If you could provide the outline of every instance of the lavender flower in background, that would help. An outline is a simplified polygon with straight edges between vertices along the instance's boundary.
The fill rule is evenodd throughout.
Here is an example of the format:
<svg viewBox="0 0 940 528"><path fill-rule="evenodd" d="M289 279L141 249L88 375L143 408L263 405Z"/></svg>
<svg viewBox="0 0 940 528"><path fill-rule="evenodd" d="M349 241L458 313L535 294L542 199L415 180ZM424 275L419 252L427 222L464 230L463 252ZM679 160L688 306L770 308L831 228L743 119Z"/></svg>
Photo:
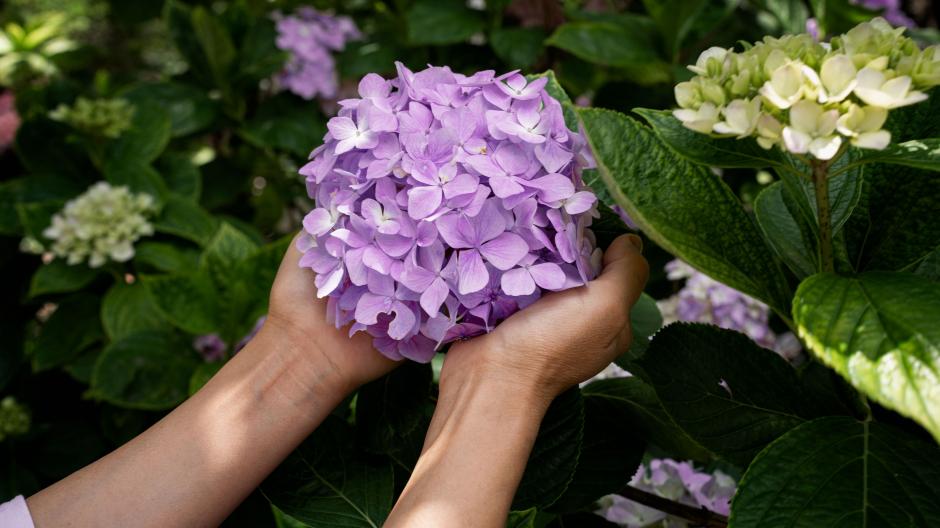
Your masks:
<svg viewBox="0 0 940 528"><path fill-rule="evenodd" d="M902 9L901 0L850 0L852 3L877 12L892 25L900 27L901 26L911 28L917 27L915 22L909 17L905 13Z"/></svg>
<svg viewBox="0 0 940 528"><path fill-rule="evenodd" d="M809 18L806 22L805 27L805 31L818 43L821 39L820 28L818 20L815 18Z"/></svg>
<svg viewBox="0 0 940 528"><path fill-rule="evenodd" d="M15 106L15 97L11 91L5 91L0 96L0 153L6 150L13 142L21 122Z"/></svg>
<svg viewBox="0 0 940 528"><path fill-rule="evenodd" d="M687 279L684 286L674 297L657 302L664 319L664 324L680 321L706 323L741 332L747 335L761 346L774 350L790 361L797 361L802 353L799 341L789 332L778 336L770 328L768 324L770 312L766 305L751 297L711 278L679 260L673 260L666 265L667 277L671 280Z"/></svg>
<svg viewBox="0 0 940 528"><path fill-rule="evenodd" d="M691 462L679 462L669 459L654 459L649 464L640 466L629 485L667 499L691 506L703 508L722 515L728 515L730 510L730 501L736 489L735 481L729 476L718 470L708 473L696 471ZM670 516L665 513L635 502L618 495L608 495L599 501L600 508L595 512L611 522L629 528L649 528L653 527L676 528L686 528L690 526L685 520Z"/></svg>
<svg viewBox="0 0 940 528"><path fill-rule="evenodd" d="M214 333L196 336L193 341L192 346L198 352L205 362L213 362L221 360L225 357L225 353L227 349L227 345L218 334Z"/></svg>
<svg viewBox="0 0 940 528"><path fill-rule="evenodd" d="M351 18L343 16L335 16L319 12L310 7L301 7L292 15L274 14L278 34L276 44L278 48L289 53L289 57L284 69L276 78L276 82L284 88L305 99L320 97L330 99L336 96L338 84L332 53L343 50L347 42L361 37L358 29Z"/></svg>
<svg viewBox="0 0 940 528"><path fill-rule="evenodd" d="M359 82L359 99L342 100L339 115L329 121L324 144L313 151L310 162L300 170L318 207L304 217L304 235L299 239L300 265L315 270L319 297L329 297L329 316L338 328L351 323L350 333L368 331L377 349L390 358L428 362L441 344L486 332L516 311L534 302L546 290L560 290L581 285L595 276L598 253L590 229L597 199L581 180L581 170L594 165L583 137L566 128L560 104L545 91L546 78L529 81L516 71L497 77L489 70L466 76L438 66L414 73L397 62L398 77L390 81L371 73Z"/></svg>

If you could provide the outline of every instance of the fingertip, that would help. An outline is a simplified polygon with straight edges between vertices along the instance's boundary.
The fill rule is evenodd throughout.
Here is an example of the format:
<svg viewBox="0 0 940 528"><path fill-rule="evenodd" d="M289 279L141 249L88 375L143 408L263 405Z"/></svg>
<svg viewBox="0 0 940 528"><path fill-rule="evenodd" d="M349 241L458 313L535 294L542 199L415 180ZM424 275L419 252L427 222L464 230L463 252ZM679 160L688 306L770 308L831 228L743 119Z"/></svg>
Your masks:
<svg viewBox="0 0 940 528"><path fill-rule="evenodd" d="M642 249L643 245L642 240L638 235L630 233L618 236L610 245L604 253L603 262L605 266L624 257L625 256L632 253L642 253Z"/></svg>

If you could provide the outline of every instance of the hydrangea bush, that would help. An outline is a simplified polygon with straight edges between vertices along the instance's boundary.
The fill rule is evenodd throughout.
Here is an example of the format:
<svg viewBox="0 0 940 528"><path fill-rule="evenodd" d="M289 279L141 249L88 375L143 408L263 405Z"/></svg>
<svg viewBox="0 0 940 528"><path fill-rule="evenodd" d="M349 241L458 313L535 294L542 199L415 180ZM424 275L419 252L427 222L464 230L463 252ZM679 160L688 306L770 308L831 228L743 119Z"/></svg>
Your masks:
<svg viewBox="0 0 940 528"><path fill-rule="evenodd" d="M418 456L437 397L436 374L448 341L486 331L539 296L593 277L596 251L629 227L642 234L652 278L632 313L633 341L605 374L568 391L550 406L512 506L508 526L594 526L613 521L696 526L940 525L938 459L938 255L938 107L935 28L889 29L895 3L835 1L717 3L603 2L317 1L314 8L293 2L192 1L10 0L0 10L0 265L0 336L0 463L0 500L34 492L126 442L201 387L257 330L277 266L296 232L335 322L369 334L387 355L413 358L343 402L312 437L226 522L255 526L382 525ZM933 24L923 2L908 2L904 14L922 27ZM805 351L798 361L780 352L786 340Z"/></svg>
<svg viewBox="0 0 940 528"><path fill-rule="evenodd" d="M323 145L313 151L310 162L300 170L317 205L304 219L304 234L297 243L304 254L299 265L315 271L319 297L329 296L329 311L338 328L351 323L350 332L367 331L379 351L391 358L428 362L441 344L486 332L511 314L536 300L543 291L556 291L584 284L596 274L591 260L596 244L589 229L597 197L582 183L581 172L592 164L582 136L566 127L560 103L545 91L546 76L530 81L515 71L496 77L491 70L464 76L443 67L431 67L415 73L398 63L398 77L390 81L370 73L359 82L359 98L344 100L338 116L330 120Z"/></svg>

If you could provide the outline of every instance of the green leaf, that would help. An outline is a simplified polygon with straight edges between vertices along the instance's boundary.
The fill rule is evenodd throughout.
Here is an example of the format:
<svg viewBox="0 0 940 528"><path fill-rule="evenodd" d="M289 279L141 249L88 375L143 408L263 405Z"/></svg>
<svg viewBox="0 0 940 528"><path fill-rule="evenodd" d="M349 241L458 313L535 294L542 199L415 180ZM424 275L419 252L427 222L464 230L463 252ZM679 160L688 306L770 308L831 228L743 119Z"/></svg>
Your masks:
<svg viewBox="0 0 940 528"><path fill-rule="evenodd" d="M236 50L231 37L222 22L207 9L201 6L196 6L191 13L191 22L195 37L201 47L210 71L217 86L226 91L229 85L229 74L236 57Z"/></svg>
<svg viewBox="0 0 940 528"><path fill-rule="evenodd" d="M884 128L891 132L892 141L901 143L922 138L940 138L940 123L935 117L940 114L940 89L934 88L928 91L928 100L921 103L895 109L889 112L888 119Z"/></svg>
<svg viewBox="0 0 940 528"><path fill-rule="evenodd" d="M754 204L755 215L767 241L781 259L800 280L815 273L818 268L816 232L801 213L795 201L790 198L782 182L776 182L759 193Z"/></svg>
<svg viewBox="0 0 940 528"><path fill-rule="evenodd" d="M225 363L220 361L209 363L203 363L198 365L192 375L189 381L189 385L188 394L191 396L197 392L223 367Z"/></svg>
<svg viewBox="0 0 940 528"><path fill-rule="evenodd" d="M526 468L512 504L512 510L523 510L532 507L543 509L551 505L562 496L575 474L581 449L585 424L584 403L579 390L575 387L565 392L553 401L542 421L535 444L527 462Z"/></svg>
<svg viewBox="0 0 940 528"><path fill-rule="evenodd" d="M354 449L353 436L349 426L336 416L330 416L320 426L262 485L262 491L272 504L292 518L314 528L379 528L391 510L394 493L393 469L387 459L368 457Z"/></svg>
<svg viewBox="0 0 940 528"><path fill-rule="evenodd" d="M574 21L563 24L546 40L546 44L562 49L582 59L595 64L625 69L633 81L642 84L651 84L670 81L669 68L656 51L656 39L657 31L654 23L649 17L623 14L608 21Z"/></svg>
<svg viewBox="0 0 940 528"><path fill-rule="evenodd" d="M474 34L484 31L484 22L479 12L467 8L466 3L461 0L417 0L409 9L406 14L408 41L415 45L442 45L459 43L464 41Z"/></svg>
<svg viewBox="0 0 940 528"><path fill-rule="evenodd" d="M141 162L116 162L108 161L105 166L103 172L106 180L114 186L125 186L135 193L144 193L150 195L157 204L162 204L168 193L166 185L158 172L149 164Z"/></svg>
<svg viewBox="0 0 940 528"><path fill-rule="evenodd" d="M663 325L663 318L656 302L651 296L644 292L640 296L637 302L631 310L631 324L633 335L633 340L630 347L626 352L616 359L616 363L623 368L629 369L629 364L634 360L642 356L648 348L650 339Z"/></svg>
<svg viewBox="0 0 940 528"><path fill-rule="evenodd" d="M102 331L98 316L100 312L99 301L93 295L79 294L62 301L46 322L42 325L39 335L32 344L32 362L34 371L40 371L61 365L75 358L84 350L102 338Z"/></svg>
<svg viewBox="0 0 940 528"><path fill-rule="evenodd" d="M662 144L650 129L621 114L607 110L579 108L577 112L583 123L588 141L597 157L599 174L616 200L647 235L664 248L712 277L765 302L780 313L787 313L791 296L785 277L771 250L765 243L756 225L724 182L705 167L687 162Z"/></svg>
<svg viewBox="0 0 940 528"><path fill-rule="evenodd" d="M585 417L583 438L577 467L571 481L563 495L547 509L553 513L565 513L590 508L592 504L602 496L617 492L629 483L641 461L646 443L629 421L619 418L626 414L627 402L586 393L584 397L584 411Z"/></svg>
<svg viewBox="0 0 940 528"><path fill-rule="evenodd" d="M846 239L850 256L857 270L905 270L914 268L925 258L940 247L940 223L936 222L937 206L940 201L940 187L935 173L894 165L878 164L865 167L866 184L860 204L848 223L846 229Z"/></svg>
<svg viewBox="0 0 940 528"><path fill-rule="evenodd" d="M914 140L901 143L892 143L882 150L862 149L856 164L875 163L886 163L900 165L933 171L940 171L940 138L929 138L931 139Z"/></svg>
<svg viewBox="0 0 940 528"><path fill-rule="evenodd" d="M287 53L277 48L276 44L277 34L274 21L267 17L260 17L251 23L246 35L242 40L239 52L238 67L240 77L245 77L256 82L270 77L278 72L284 65L287 59Z"/></svg>
<svg viewBox="0 0 940 528"><path fill-rule="evenodd" d="M220 326L220 311L225 308L218 300L219 293L206 273L195 273L163 276L141 276L141 281L147 288L152 298L165 318L179 328L193 334L205 334L216 332Z"/></svg>
<svg viewBox="0 0 940 528"><path fill-rule="evenodd" d="M173 273L193 270L198 266L199 254L196 250L164 242L145 241L136 245L134 263L139 266L144 265L149 266L158 271Z"/></svg>
<svg viewBox="0 0 940 528"><path fill-rule="evenodd" d="M803 424L783 436L758 455L741 480L732 504L728 528L763 526L817 527L824 526L938 526L940 522L940 471L936 462L940 454L937 446L883 424L857 421L844 417L825 417Z"/></svg>
<svg viewBox="0 0 940 528"><path fill-rule="evenodd" d="M432 386L432 372L429 364L408 362L384 377L364 386L359 390L356 402L357 437L361 446L369 452L388 455L397 463L411 471L421 451L435 403L430 399Z"/></svg>
<svg viewBox="0 0 940 528"><path fill-rule="evenodd" d="M540 28L530 28L515 27L511 28L502 28L494 29L490 34L490 44L496 56L510 67L520 69L529 67L538 60L544 49L543 42L547 36L544 30Z"/></svg>
<svg viewBox="0 0 940 528"><path fill-rule="evenodd" d="M86 186L82 183L73 181L59 174L35 174L26 177L9 180L0 183L0 234L7 235L21 235L23 231L17 212L17 204L23 205L28 203L39 202L53 203L60 207L67 200L76 196L84 191Z"/></svg>
<svg viewBox="0 0 940 528"><path fill-rule="evenodd" d="M216 232L206 246L201 258L200 265L211 272L226 275L236 266L237 262L247 258L257 250L256 244L244 233L226 222L222 222Z"/></svg>
<svg viewBox="0 0 940 528"><path fill-rule="evenodd" d="M243 125L239 132L245 140L258 147L286 151L301 157L306 157L313 148L321 143L326 130L323 120L315 105L306 102L300 103L297 98L284 94L266 100L259 108L254 117Z"/></svg>
<svg viewBox="0 0 940 528"><path fill-rule="evenodd" d="M122 93L122 97L138 105L158 105L169 116L171 136L176 137L184 136L206 128L214 122L218 115L218 105L208 98L206 91L187 84L171 82L160 82L156 83L144 83L132 86L129 90Z"/></svg>
<svg viewBox="0 0 940 528"><path fill-rule="evenodd" d="M200 169L190 160L189 156L177 154L168 154L163 156L158 160L157 165L169 191L177 195L197 202L201 194L202 183Z"/></svg>
<svg viewBox="0 0 940 528"><path fill-rule="evenodd" d="M666 41L666 48L672 57L678 53L680 46L699 14L708 2L704 0L644 0L644 6L658 27L661 34ZM798 32L804 31L802 27Z"/></svg>
<svg viewBox="0 0 940 528"><path fill-rule="evenodd" d="M654 389L639 377L634 376L625 378L612 378L591 382L582 389L585 398L603 398L611 401L612 412L609 419L613 422L621 421L629 424L643 438L679 458L690 459L702 462L710 460L714 457L708 450L694 440L676 424L663 407Z"/></svg>
<svg viewBox="0 0 940 528"><path fill-rule="evenodd" d="M91 283L98 275L101 270L91 268L83 264L69 265L60 259L56 259L48 264L40 266L31 278L28 296L32 298L42 295L57 293L70 293L81 289Z"/></svg>
<svg viewBox="0 0 940 528"><path fill-rule="evenodd" d="M742 334L709 325L677 323L662 329L653 340L646 354L639 362L652 383L661 402L672 418L693 438L707 448L733 463L744 466L766 445L790 429L817 415L817 402L808 401L803 397L797 372L779 355L758 345Z"/></svg>
<svg viewBox="0 0 940 528"><path fill-rule="evenodd" d="M758 3L772 14L777 21L778 27L780 33L806 33L806 23L810 13L802 0L764 0Z"/></svg>
<svg viewBox="0 0 940 528"><path fill-rule="evenodd" d="M141 104L136 106L132 123L130 128L122 133L120 137L110 143L105 156L105 164L119 167L143 164L153 161L162 153L170 139L171 129L170 117L163 107L153 104Z"/></svg>
<svg viewBox="0 0 940 528"><path fill-rule="evenodd" d="M52 216L60 211L65 203L58 201L42 201L44 202L20 203L15 204L15 208L18 219L25 235L30 236L40 241L46 240L42 233L44 229L50 225Z"/></svg>
<svg viewBox="0 0 940 528"><path fill-rule="evenodd" d="M147 330L168 330L168 323L151 297L146 286L139 282L133 284L115 283L104 296L101 309L101 318L104 331L110 340L117 341L128 335Z"/></svg>
<svg viewBox="0 0 940 528"><path fill-rule="evenodd" d="M101 353L92 375L91 390L95 397L121 407L149 410L169 409L181 403L188 395L189 378L199 363L187 343L174 334L162 332L145 331L129 335L113 343Z"/></svg>
<svg viewBox="0 0 940 528"><path fill-rule="evenodd" d="M785 165L784 159L778 149L764 150L752 139L717 138L696 132L684 127L680 121L673 116L671 111L640 108L635 108L633 111L643 117L650 125L657 136L675 152L693 162L714 167L727 168L765 168Z"/></svg>
<svg viewBox="0 0 940 528"><path fill-rule="evenodd" d="M862 168L854 164L859 155L857 150L850 150L835 162L831 169L828 184L831 223L833 234L839 233L857 206L861 197L864 181ZM809 179L797 174L809 175L812 170L796 158L788 157L787 161L795 171L778 171L789 195L800 209L806 219L811 223L815 234L818 230L818 219L814 186Z"/></svg>
<svg viewBox="0 0 940 528"><path fill-rule="evenodd" d="M159 216L153 224L157 231L182 237L202 245L206 244L217 230L218 222L212 215L193 202L184 198L170 195L167 200Z"/></svg>
<svg viewBox="0 0 940 528"><path fill-rule="evenodd" d="M925 278L906 273L868 272L852 277L842 277L831 274L815 274L800 285L793 303L793 315L800 333L816 356L840 373L854 386L879 403L917 421L940 440L940 327L937 323L937 316L940 312L940 285Z"/></svg>

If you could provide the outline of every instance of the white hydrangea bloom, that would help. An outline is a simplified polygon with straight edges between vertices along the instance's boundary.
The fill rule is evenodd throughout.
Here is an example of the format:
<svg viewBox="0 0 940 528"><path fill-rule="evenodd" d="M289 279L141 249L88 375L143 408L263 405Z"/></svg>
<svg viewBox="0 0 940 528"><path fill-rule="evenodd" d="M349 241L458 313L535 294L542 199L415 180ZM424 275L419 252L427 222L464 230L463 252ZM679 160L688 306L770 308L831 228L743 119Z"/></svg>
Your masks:
<svg viewBox="0 0 940 528"><path fill-rule="evenodd" d="M87 262L90 267L99 267L109 261L124 262L134 257L133 245L139 238L153 234L153 226L148 221L148 216L155 212L155 205L151 195L131 193L126 186L113 187L106 182L99 182L92 186L82 195L68 202L63 209L52 217L51 225L42 232L43 236L52 242L50 250L56 257L66 259L69 264Z"/></svg>
<svg viewBox="0 0 940 528"><path fill-rule="evenodd" d="M858 148L885 149L891 140L891 134L883 128L889 110L921 102L927 98L926 90L940 84L940 45L921 50L913 40L903 35L905 28L894 28L883 19L875 18L824 44L807 35L790 35L779 38L767 37L741 52L717 47L706 49L689 69L698 75L675 86L675 97L680 108L673 113L687 128L702 133L741 138L752 137L766 150L777 146L791 153L811 156L819 160L829 160L838 155L846 141Z"/></svg>

